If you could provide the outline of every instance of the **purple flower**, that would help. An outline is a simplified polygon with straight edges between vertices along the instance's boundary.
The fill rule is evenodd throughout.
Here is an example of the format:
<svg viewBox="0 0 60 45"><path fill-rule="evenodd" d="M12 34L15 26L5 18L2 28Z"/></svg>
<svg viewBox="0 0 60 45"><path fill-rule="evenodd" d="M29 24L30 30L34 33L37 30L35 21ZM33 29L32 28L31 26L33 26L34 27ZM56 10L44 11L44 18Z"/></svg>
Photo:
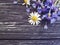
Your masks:
<svg viewBox="0 0 60 45"><path fill-rule="evenodd" d="M56 22L56 19L54 18L52 18L50 24L51 22L51 24Z"/></svg>
<svg viewBox="0 0 60 45"><path fill-rule="evenodd" d="M57 13L53 13L52 16L52 18L56 18L57 19L58 18L58 14Z"/></svg>
<svg viewBox="0 0 60 45"><path fill-rule="evenodd" d="M44 25L44 29L48 29L48 26L46 25Z"/></svg>
<svg viewBox="0 0 60 45"><path fill-rule="evenodd" d="M41 7L38 7L37 10L38 13L41 13Z"/></svg>
<svg viewBox="0 0 60 45"><path fill-rule="evenodd" d="M51 0L47 0L44 5L51 6L52 6L52 1Z"/></svg>
<svg viewBox="0 0 60 45"><path fill-rule="evenodd" d="M28 7L26 10L29 14L30 10Z"/></svg>
<svg viewBox="0 0 60 45"><path fill-rule="evenodd" d="M60 17L60 11L59 9L58 14Z"/></svg>
<svg viewBox="0 0 60 45"><path fill-rule="evenodd" d="M34 2L32 5L33 8L36 8L36 4Z"/></svg>

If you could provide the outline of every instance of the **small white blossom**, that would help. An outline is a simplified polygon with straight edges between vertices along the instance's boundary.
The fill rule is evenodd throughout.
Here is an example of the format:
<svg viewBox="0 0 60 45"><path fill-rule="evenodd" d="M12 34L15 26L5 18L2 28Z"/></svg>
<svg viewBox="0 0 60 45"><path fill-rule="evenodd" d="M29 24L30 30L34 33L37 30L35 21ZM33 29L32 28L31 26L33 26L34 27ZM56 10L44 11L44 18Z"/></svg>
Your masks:
<svg viewBox="0 0 60 45"><path fill-rule="evenodd" d="M29 20L28 22L34 25L38 25L39 24L41 19L39 14L36 12L32 13L34 12L30 13Z"/></svg>

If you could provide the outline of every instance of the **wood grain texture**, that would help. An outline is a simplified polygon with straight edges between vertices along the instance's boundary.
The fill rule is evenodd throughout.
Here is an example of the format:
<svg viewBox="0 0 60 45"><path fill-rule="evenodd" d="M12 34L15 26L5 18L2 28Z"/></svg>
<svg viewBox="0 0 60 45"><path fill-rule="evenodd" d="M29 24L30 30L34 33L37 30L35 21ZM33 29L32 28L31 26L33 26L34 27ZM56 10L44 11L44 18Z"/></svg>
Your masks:
<svg viewBox="0 0 60 45"><path fill-rule="evenodd" d="M0 6L0 11L1 9L0 14L0 39L49 39L53 38L51 39L56 38L60 38L59 34L60 36L60 28L58 27L60 27L59 23L60 25L60 20L58 21L54 24L48 27L50 28L48 30L44 30L43 27L39 26L41 25L35 26L33 26L28 23L28 18L29 14L28 16L25 10L26 9L25 6L20 5L16 5L7 3L3 4L5 3L1 3Z"/></svg>
<svg viewBox="0 0 60 45"><path fill-rule="evenodd" d="M0 0L0 3L13 3L13 1L18 1L16 0ZM23 1L24 0L20 0L19 3L22 3Z"/></svg>
<svg viewBox="0 0 60 45"><path fill-rule="evenodd" d="M60 45L60 40L0 40L0 45Z"/></svg>
<svg viewBox="0 0 60 45"><path fill-rule="evenodd" d="M58 21L54 24L50 25L48 30L44 30L42 26L41 28L41 25L35 26L30 25L28 22L28 18L29 14L28 16L25 10L26 9L25 6L20 5L22 4L14 5L13 2L15 0L0 0L0 45L60 45L60 20ZM22 1L23 3L23 0L19 1L21 2ZM10 39L11 39L11 40L10 41Z"/></svg>
<svg viewBox="0 0 60 45"><path fill-rule="evenodd" d="M47 40L3 40L5 41L1 40L0 43L0 45L53 45L55 40L49 40L51 41Z"/></svg>

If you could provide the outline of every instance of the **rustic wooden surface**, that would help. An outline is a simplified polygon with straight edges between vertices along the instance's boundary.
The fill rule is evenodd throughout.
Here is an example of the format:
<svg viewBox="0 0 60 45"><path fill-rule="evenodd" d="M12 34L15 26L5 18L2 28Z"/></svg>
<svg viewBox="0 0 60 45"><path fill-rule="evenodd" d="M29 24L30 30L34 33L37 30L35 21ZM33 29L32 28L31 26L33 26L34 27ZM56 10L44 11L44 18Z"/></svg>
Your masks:
<svg viewBox="0 0 60 45"><path fill-rule="evenodd" d="M35 26L33 26L28 23L28 18L29 14L28 16L25 10L26 9L25 6L20 5L22 4L15 5L11 2L13 2L13 0L0 0L0 45L59 45L60 43L60 20L55 23L56 24L50 25L48 30L44 30L43 27L39 26L41 25ZM24 2L22 0L19 1L22 2L20 1Z"/></svg>

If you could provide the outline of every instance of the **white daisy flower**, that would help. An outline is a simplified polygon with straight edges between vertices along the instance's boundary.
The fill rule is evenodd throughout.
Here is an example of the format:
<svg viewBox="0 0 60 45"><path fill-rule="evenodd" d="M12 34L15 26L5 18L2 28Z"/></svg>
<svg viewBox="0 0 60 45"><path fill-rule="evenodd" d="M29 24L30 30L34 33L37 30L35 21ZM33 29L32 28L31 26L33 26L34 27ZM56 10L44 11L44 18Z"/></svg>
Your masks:
<svg viewBox="0 0 60 45"><path fill-rule="evenodd" d="M30 0L24 0L24 3L21 5L26 5L24 4L30 5Z"/></svg>
<svg viewBox="0 0 60 45"><path fill-rule="evenodd" d="M29 20L28 22L34 25L38 25L39 24L41 19L39 14L36 12L32 13L34 12L30 13Z"/></svg>

